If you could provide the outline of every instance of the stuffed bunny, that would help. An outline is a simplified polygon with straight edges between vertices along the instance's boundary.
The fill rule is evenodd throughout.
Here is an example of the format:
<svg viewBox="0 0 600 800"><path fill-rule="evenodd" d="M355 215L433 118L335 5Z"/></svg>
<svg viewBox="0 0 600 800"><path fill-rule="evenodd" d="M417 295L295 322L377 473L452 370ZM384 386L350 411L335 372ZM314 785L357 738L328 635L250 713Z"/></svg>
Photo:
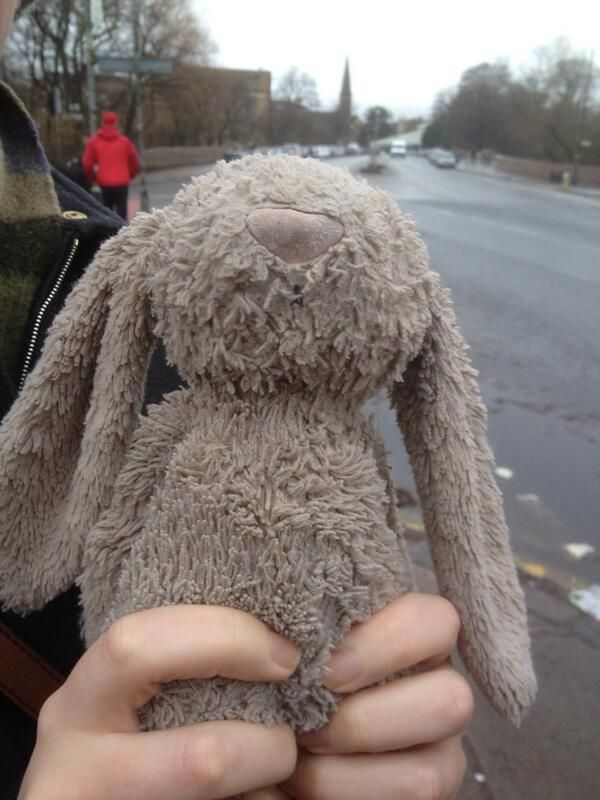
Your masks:
<svg viewBox="0 0 600 800"><path fill-rule="evenodd" d="M400 214L391 197L337 168L289 156L255 156L225 164L181 189L170 207L139 216L101 249L54 322L39 361L0 430L0 596L5 606L24 612L40 607L77 580L82 590L84 634L89 645L119 616L158 605L197 603L232 606L250 612L301 646L302 660L292 679L282 684L253 684L221 679L169 683L140 713L145 728L163 728L202 720L240 718L269 724L285 721L301 732L323 726L339 698L321 685L328 656L350 626L414 587L411 569L395 509L394 492L383 444L360 408L380 388L387 387L412 462L440 590L458 609L462 622L460 649L464 662L498 711L518 724L535 694L523 595L517 579L485 434L485 412L448 295L428 265L428 256L411 220ZM147 362L158 337L188 385L140 415Z"/></svg>

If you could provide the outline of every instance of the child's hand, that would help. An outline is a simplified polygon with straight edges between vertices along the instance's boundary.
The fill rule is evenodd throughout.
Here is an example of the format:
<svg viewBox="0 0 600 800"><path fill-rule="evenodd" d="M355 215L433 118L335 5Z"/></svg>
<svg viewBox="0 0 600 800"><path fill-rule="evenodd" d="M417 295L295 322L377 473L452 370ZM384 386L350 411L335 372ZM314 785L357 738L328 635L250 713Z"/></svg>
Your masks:
<svg viewBox="0 0 600 800"><path fill-rule="evenodd" d="M161 683L181 678L203 678L217 675L251 681L283 680L289 677L299 661L299 650L250 615L233 609L203 606L173 606L139 612L120 619L84 654L63 686L45 704L40 715L37 742L19 794L19 800L80 800L86 798L105 800L211 800L283 781L294 769L297 751L291 728L283 726L273 728L242 722L209 722L166 731L139 733L137 710L156 694Z"/></svg>
<svg viewBox="0 0 600 800"><path fill-rule="evenodd" d="M473 697L468 684L449 664L449 654L455 645L460 625L457 613L449 602L437 596L421 594L407 594L350 631L332 661L333 671L326 685L343 693L362 690L344 699L329 724L319 732L298 737L302 748L294 775L280 787L247 794L247 800L278 800L288 797L306 800L449 800L456 796L465 770L465 760L460 740L473 712ZM382 685L377 683L401 670L419 664L423 671Z"/></svg>

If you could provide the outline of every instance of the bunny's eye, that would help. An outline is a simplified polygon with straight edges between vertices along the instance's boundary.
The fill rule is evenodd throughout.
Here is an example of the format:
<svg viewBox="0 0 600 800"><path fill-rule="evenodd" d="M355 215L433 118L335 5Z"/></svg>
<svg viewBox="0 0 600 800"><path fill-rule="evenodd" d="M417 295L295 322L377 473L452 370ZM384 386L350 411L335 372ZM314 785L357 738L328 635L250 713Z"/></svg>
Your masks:
<svg viewBox="0 0 600 800"><path fill-rule="evenodd" d="M300 285L296 284L292 288L292 290L295 295L291 302L292 305L296 304L303 307L303 295L302 290Z"/></svg>

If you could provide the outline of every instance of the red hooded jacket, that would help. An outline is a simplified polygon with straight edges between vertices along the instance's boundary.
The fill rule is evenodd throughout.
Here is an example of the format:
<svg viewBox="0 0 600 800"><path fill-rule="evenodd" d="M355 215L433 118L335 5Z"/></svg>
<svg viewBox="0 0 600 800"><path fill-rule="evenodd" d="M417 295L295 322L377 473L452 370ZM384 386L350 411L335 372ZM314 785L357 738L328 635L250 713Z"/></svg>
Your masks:
<svg viewBox="0 0 600 800"><path fill-rule="evenodd" d="M103 117L103 125L88 141L82 159L82 165L89 182L96 182L100 187L126 186L140 172L140 162L136 148L129 138L119 132L116 126L117 116L111 112L106 112Z"/></svg>

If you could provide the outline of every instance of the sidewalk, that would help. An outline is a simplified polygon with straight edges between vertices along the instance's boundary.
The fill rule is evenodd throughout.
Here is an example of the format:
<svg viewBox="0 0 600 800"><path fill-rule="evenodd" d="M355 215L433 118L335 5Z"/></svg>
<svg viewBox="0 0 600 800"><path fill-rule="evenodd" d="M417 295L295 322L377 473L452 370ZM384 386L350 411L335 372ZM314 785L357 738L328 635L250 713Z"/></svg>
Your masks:
<svg viewBox="0 0 600 800"><path fill-rule="evenodd" d="M171 202L176 192L195 175L200 175L210 171L214 168L214 164L202 164L180 167L174 167L162 170L149 171L146 176L146 184L149 200L150 209L165 206ZM129 219L140 210L140 180L138 176L130 185L128 208Z"/></svg>
<svg viewBox="0 0 600 800"><path fill-rule="evenodd" d="M526 596L535 665L539 683L538 698L529 716L519 731L499 718L481 694L476 690L476 711L465 741L468 768L458 800L598 800L600 796L600 760L598 756L600 709L600 624L527 579L524 585ZM416 565L417 580L420 590L436 591L434 575L429 565L425 541L420 537L409 542L409 548Z"/></svg>
<svg viewBox="0 0 600 800"><path fill-rule="evenodd" d="M484 177L518 183L524 186L535 187L563 195L573 195L585 197L600 202L600 188L585 187L579 186L572 186L568 189L564 189L560 184L546 182L504 172L491 165L484 165L477 162L471 162L467 160L461 160L456 167L458 171L474 174Z"/></svg>

